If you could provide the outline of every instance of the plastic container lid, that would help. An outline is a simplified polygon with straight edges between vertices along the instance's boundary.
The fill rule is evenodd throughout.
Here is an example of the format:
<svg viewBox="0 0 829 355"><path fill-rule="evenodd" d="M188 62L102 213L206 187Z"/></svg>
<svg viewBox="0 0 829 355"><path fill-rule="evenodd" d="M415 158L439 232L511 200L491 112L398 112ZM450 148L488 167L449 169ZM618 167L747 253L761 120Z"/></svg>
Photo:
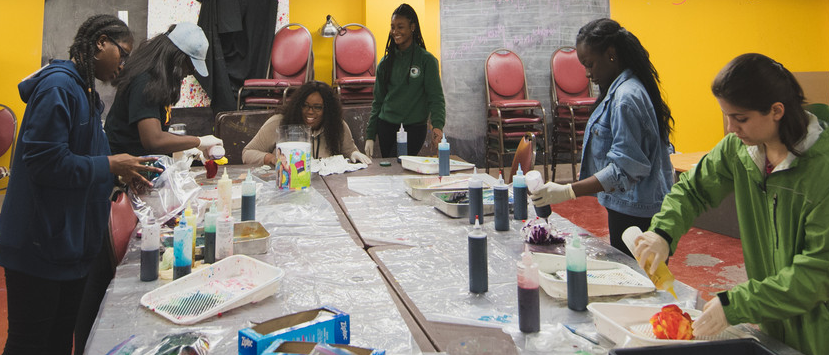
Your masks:
<svg viewBox="0 0 829 355"><path fill-rule="evenodd" d="M516 187L527 187L526 182L525 176L522 169L520 164L519 162L516 174L513 177L513 186Z"/></svg>
<svg viewBox="0 0 829 355"><path fill-rule="evenodd" d="M252 180L251 175L250 169L248 169L247 175L245 180L241 183L242 189L242 195L247 196L255 195L256 193L256 185L254 181Z"/></svg>
<svg viewBox="0 0 829 355"><path fill-rule="evenodd" d="M497 190L507 190L508 188L508 187L505 183L502 174L499 174L498 182L493 188Z"/></svg>
<svg viewBox="0 0 829 355"><path fill-rule="evenodd" d="M403 124L401 123L399 131L397 133L397 142L400 143L405 143L407 140L407 133L404 129Z"/></svg>
<svg viewBox="0 0 829 355"><path fill-rule="evenodd" d="M475 224L472 231L468 234L468 237L473 238L486 238L487 236L482 230L481 226L479 222L479 218L475 218Z"/></svg>
<svg viewBox="0 0 829 355"><path fill-rule="evenodd" d="M477 171L477 167L475 167L472 176L469 178L468 185L469 188L482 188L483 186L482 180L476 175L478 175Z"/></svg>
<svg viewBox="0 0 829 355"><path fill-rule="evenodd" d="M448 150L450 149L450 145L446 140L445 133L443 133L442 139L438 145L438 149L441 150Z"/></svg>
<svg viewBox="0 0 829 355"><path fill-rule="evenodd" d="M568 271L580 272L584 272L587 270L586 265L586 255L584 246L581 239L578 235L573 237L567 245L565 251L567 267Z"/></svg>
<svg viewBox="0 0 829 355"><path fill-rule="evenodd" d="M525 174L526 184L530 192L534 193L544 185L544 180L540 172L536 171L537 170L533 170Z"/></svg>
<svg viewBox="0 0 829 355"><path fill-rule="evenodd" d="M141 249L147 251L154 250L158 250L160 246L160 226L154 217L149 217L147 220L147 224L143 227L142 232Z"/></svg>

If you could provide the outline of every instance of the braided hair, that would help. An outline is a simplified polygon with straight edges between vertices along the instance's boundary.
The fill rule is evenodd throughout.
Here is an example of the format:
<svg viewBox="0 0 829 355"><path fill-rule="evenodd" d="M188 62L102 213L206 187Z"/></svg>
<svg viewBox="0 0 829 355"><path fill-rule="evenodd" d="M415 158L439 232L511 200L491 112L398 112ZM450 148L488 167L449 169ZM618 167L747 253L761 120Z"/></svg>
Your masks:
<svg viewBox="0 0 829 355"><path fill-rule="evenodd" d="M426 48L424 40L421 31L421 27L416 12L410 5L403 3L393 11L392 17L397 16L407 18L410 22L416 26L412 36L413 44L418 45L425 50ZM393 66L395 60L394 51L397 47L397 46L390 31L387 41L385 51L385 64L387 69L384 73L383 82L385 86L389 85L391 78L391 69Z"/></svg>
<svg viewBox="0 0 829 355"><path fill-rule="evenodd" d="M101 36L104 35L117 42L132 39L132 34L126 24L115 16L102 14L92 16L85 21L78 30L73 42L69 49L70 59L74 60L78 71L85 82L86 95L90 108L90 114L94 116L97 106L97 94L95 86L95 56L97 51L97 47L96 43Z"/></svg>
<svg viewBox="0 0 829 355"><path fill-rule="evenodd" d="M319 93L323 101L322 127L324 130L326 144L332 156L342 154L341 147L344 135L342 112L342 107L339 100L335 96L334 91L327 83L319 81L312 81L302 85L292 94L287 103L280 126L280 130L284 131L285 127L289 125L306 125L305 119L303 113L303 106L308 96L314 93Z"/></svg>
<svg viewBox="0 0 829 355"><path fill-rule="evenodd" d="M659 75L650 60L648 51L644 48L636 36L624 28L617 22L611 19L605 18L591 21L579 30L576 40L577 44L584 43L593 51L603 54L609 47L615 47L620 67L624 69L630 69L637 78L641 81L647 92L657 117L660 137L664 142L669 143L669 138L674 121L670 109L661 96ZM600 103L606 94L607 88L601 88L601 93L595 104Z"/></svg>

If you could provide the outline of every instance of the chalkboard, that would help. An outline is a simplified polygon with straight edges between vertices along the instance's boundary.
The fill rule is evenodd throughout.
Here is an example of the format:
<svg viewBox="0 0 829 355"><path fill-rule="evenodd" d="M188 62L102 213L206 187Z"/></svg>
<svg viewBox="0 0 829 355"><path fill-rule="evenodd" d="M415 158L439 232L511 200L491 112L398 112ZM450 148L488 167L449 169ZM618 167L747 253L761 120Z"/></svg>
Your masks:
<svg viewBox="0 0 829 355"><path fill-rule="evenodd" d="M441 67L442 81L446 102L446 132L452 148L452 153L483 167L485 154L484 140L486 127L484 66L486 59L493 50L504 48L514 51L523 59L530 98L541 101L548 115L548 124L551 124L550 85L550 58L554 51L561 46L575 46L575 37L579 29L591 20L609 16L609 0L453 0L440 2L441 30Z"/></svg>

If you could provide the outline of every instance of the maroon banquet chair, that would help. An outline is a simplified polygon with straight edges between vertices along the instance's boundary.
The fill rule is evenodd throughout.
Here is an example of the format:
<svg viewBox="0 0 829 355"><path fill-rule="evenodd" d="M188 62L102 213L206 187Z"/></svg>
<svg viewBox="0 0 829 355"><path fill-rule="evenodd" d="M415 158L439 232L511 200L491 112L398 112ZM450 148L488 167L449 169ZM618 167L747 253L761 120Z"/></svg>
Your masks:
<svg viewBox="0 0 829 355"><path fill-rule="evenodd" d="M352 23L343 26L343 35L335 35L333 43L333 66L332 81L336 89L336 93L342 104L354 104L369 103L373 101L373 89L375 81L376 59L376 45L375 38L370 30L361 24Z"/></svg>
<svg viewBox="0 0 829 355"><path fill-rule="evenodd" d="M550 63L551 75L550 94L553 111L552 144L551 154L552 160L552 172L554 177L560 154L568 154L570 159L562 162L571 164L573 182L577 179L576 165L579 161L582 147L585 127L590 115L590 108L595 102L596 98L591 96L591 86L584 67L579 61L574 47L566 46L558 49L552 54Z"/></svg>
<svg viewBox="0 0 829 355"><path fill-rule="evenodd" d="M487 131L485 140L486 152L486 171L489 172L490 164L494 163L499 169L503 168L505 156L515 154L519 143L523 137L529 133L533 135L539 144L543 162L545 181L548 177L547 164L547 156L549 149L547 134L546 112L540 102L529 98L523 62L517 54L507 49L497 49L490 54L485 64Z"/></svg>
<svg viewBox="0 0 829 355"><path fill-rule="evenodd" d="M17 125L16 117L13 111L7 106L0 104L0 156L3 156L9 153L9 166L0 166L0 179L8 177L11 171L11 164L14 158L14 153ZM0 190L5 190L5 187Z"/></svg>
<svg viewBox="0 0 829 355"><path fill-rule="evenodd" d="M314 78L313 67L313 61L312 38L310 33L303 25L292 23L279 29L275 35L271 51L271 56L268 71L268 77L259 79L247 79L237 93L237 110L247 107L262 107L275 108L284 105L291 91ZM246 96L242 96L245 91L254 91Z"/></svg>

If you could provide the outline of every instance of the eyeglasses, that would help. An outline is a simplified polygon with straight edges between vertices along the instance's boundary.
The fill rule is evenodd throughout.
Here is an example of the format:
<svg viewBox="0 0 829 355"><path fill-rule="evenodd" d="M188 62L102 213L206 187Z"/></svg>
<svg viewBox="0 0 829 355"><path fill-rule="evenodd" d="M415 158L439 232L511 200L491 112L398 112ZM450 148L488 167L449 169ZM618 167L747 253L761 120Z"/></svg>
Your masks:
<svg viewBox="0 0 829 355"><path fill-rule="evenodd" d="M306 103L305 102L302 106L302 109L305 110L312 110L318 113L323 111L324 107L323 105L310 105Z"/></svg>
<svg viewBox="0 0 829 355"><path fill-rule="evenodd" d="M120 60L119 65L122 66L124 65L130 53L128 52L122 47L114 40L113 39L108 37L109 40L119 49L120 55Z"/></svg>

